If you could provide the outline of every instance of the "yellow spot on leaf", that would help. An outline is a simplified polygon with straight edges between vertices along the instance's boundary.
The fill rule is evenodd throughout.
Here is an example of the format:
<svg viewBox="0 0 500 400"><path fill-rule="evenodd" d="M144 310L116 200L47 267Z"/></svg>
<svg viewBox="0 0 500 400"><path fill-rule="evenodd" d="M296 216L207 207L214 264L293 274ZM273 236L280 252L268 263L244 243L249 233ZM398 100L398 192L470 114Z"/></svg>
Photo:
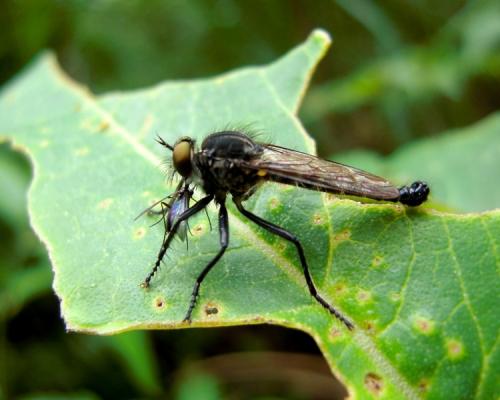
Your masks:
<svg viewBox="0 0 500 400"><path fill-rule="evenodd" d="M165 298L162 296L157 296L153 301L153 307L157 310L159 311L165 309L165 308L167 304Z"/></svg>
<svg viewBox="0 0 500 400"><path fill-rule="evenodd" d="M192 236L201 236L204 232L206 228L205 228L204 224L200 224L202 223L196 225L191 229L191 233L194 235Z"/></svg>
<svg viewBox="0 0 500 400"><path fill-rule="evenodd" d="M462 342L457 339L448 339L446 342L447 353L449 358L454 360L462 358L464 354L464 347Z"/></svg>
<svg viewBox="0 0 500 400"><path fill-rule="evenodd" d="M139 228L134 231L134 239L137 240L141 239L145 236L146 232L146 229L143 227Z"/></svg>
<svg viewBox="0 0 500 400"><path fill-rule="evenodd" d="M383 257L379 255L375 255L373 259L372 260L372 265L373 267L377 267L381 265L383 261Z"/></svg>
<svg viewBox="0 0 500 400"><path fill-rule="evenodd" d="M374 334L375 332L375 325L374 321L369 320L365 320L362 324L365 331L369 334Z"/></svg>
<svg viewBox="0 0 500 400"><path fill-rule="evenodd" d="M47 148L49 146L50 142L50 141L45 139L39 142L39 147L42 148Z"/></svg>
<svg viewBox="0 0 500 400"><path fill-rule="evenodd" d="M356 297L358 302L362 304L365 304L371 301L372 300L372 296L371 292L366 290L360 289L357 294Z"/></svg>
<svg viewBox="0 0 500 400"><path fill-rule="evenodd" d="M322 216L319 214L314 214L313 217L313 224L318 225L320 225L324 223Z"/></svg>
<svg viewBox="0 0 500 400"><path fill-rule="evenodd" d="M383 381L382 377L372 372L366 374L364 380L364 384L367 390L377 397L380 395L383 390Z"/></svg>
<svg viewBox="0 0 500 400"><path fill-rule="evenodd" d="M269 201L269 208L273 210L278 208L281 204L280 200L278 198L274 197L272 197Z"/></svg>
<svg viewBox="0 0 500 400"><path fill-rule="evenodd" d="M330 331L329 336L332 341L336 341L344 337L343 333L341 329L337 327L333 327Z"/></svg>
<svg viewBox="0 0 500 400"><path fill-rule="evenodd" d="M204 312L207 317L213 318L217 316L220 312L220 308L218 304L212 302L208 302L204 307Z"/></svg>
<svg viewBox="0 0 500 400"><path fill-rule="evenodd" d="M417 331L418 332L425 335L429 335L433 333L435 328L435 322L430 319L420 316L419 316L415 318L414 323L414 327Z"/></svg>
<svg viewBox="0 0 500 400"><path fill-rule="evenodd" d="M421 393L426 393L429 389L430 384L428 380L429 379L423 378L418 384L418 388Z"/></svg>
<svg viewBox="0 0 500 400"><path fill-rule="evenodd" d="M99 132L103 132L107 130L108 129L110 125L108 121L104 120L102 120L98 126L98 128L97 128Z"/></svg>
<svg viewBox="0 0 500 400"><path fill-rule="evenodd" d="M348 291L348 289L344 282L340 282L334 285L335 296L337 297L337 298L345 295Z"/></svg>
<svg viewBox="0 0 500 400"><path fill-rule="evenodd" d="M334 237L334 241L338 243L339 242L345 241L350 239L351 233L352 232L348 229L345 229L340 232L337 233Z"/></svg>
<svg viewBox="0 0 500 400"><path fill-rule="evenodd" d="M113 199L109 198L102 200L98 205L98 209L108 209L114 201Z"/></svg>

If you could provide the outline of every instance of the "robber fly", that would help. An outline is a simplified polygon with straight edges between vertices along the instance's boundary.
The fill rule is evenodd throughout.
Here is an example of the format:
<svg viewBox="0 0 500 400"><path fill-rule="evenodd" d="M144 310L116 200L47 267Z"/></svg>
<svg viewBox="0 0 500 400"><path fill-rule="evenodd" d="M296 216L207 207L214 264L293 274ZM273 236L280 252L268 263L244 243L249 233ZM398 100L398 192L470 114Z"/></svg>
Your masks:
<svg viewBox="0 0 500 400"><path fill-rule="evenodd" d="M179 228L191 217L205 208L214 200L219 207L219 225L220 247L218 252L203 269L195 281L189 305L184 321L189 322L198 297L200 286L206 276L223 255L229 244L228 213L226 207L226 198L229 193L239 212L257 225L295 245L310 294L325 308L349 328L353 330L353 325L346 317L319 294L311 276L303 247L298 238L292 233L256 215L244 208L242 202L249 198L262 183L270 181L293 185L312 190L343 195L351 195L384 201L397 202L410 206L418 206L426 200L430 190L426 183L417 181L410 185L397 188L385 179L351 167L319 158L309 154L270 144L258 143L243 133L236 131L223 131L211 134L204 139L199 149L196 145L195 140L189 137L181 137L173 146L158 137L158 142L172 152L173 168L181 177L181 181L168 207L166 229L164 239L153 268L141 285L145 288L149 287L151 280L158 270L164 256ZM193 205L189 205L194 187L200 187L206 195Z"/></svg>

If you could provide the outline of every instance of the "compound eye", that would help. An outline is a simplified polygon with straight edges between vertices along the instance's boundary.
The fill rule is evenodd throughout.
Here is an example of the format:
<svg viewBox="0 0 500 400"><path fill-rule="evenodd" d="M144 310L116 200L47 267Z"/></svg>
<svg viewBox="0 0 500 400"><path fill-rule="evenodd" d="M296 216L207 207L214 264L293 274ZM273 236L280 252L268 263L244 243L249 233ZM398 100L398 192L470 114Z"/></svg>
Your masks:
<svg viewBox="0 0 500 400"><path fill-rule="evenodd" d="M191 159L192 141L182 140L175 144L173 152L173 163L174 167L179 174L186 178L192 173Z"/></svg>

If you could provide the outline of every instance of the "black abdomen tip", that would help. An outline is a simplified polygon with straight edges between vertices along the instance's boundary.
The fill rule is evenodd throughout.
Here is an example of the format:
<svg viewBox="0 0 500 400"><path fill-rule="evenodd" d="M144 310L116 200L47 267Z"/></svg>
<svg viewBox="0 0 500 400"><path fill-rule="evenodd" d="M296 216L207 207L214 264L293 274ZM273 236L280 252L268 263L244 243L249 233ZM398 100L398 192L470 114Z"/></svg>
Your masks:
<svg viewBox="0 0 500 400"><path fill-rule="evenodd" d="M412 206L417 206L421 204L426 201L430 190L429 186L425 182L417 181L409 186L404 186L399 189L400 195L398 201L405 205Z"/></svg>

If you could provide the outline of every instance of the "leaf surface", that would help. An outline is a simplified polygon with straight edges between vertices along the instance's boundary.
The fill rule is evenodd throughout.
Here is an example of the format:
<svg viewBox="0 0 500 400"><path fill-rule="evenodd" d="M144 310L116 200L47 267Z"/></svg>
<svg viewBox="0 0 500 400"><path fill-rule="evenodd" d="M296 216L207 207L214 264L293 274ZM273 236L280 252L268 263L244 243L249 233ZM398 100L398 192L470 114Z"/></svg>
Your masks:
<svg viewBox="0 0 500 400"><path fill-rule="evenodd" d="M442 214L428 209L409 210L394 204L363 204L291 187L267 184L247 202L249 209L297 234L304 245L314 278L322 294L354 321L356 330L349 332L309 296L294 249L245 220L230 205L230 248L204 282L192 326L272 323L303 330L313 336L333 369L356 398L490 398L497 388L496 374L500 361L498 345L498 242L500 227L498 211L467 215ZM54 285L68 329L105 334L144 328L181 328L195 277L218 249L217 231L210 232L206 217L198 214L190 223L189 251L180 240L174 246L148 291L138 287L153 264L163 236L162 225L150 226L154 221L146 217L134 222L133 218L149 204L172 191L159 168L168 155L153 139L158 132L170 143L183 134L199 139L215 129L252 124L252 129L264 132L264 140L312 153L315 147L295 115L313 68L329 46L329 38L323 31L315 31L306 42L272 64L235 71L212 79L166 83L144 90L93 97L59 71L52 57L44 55L5 89L0 99L0 132L31 157L35 174L29 195L30 219L36 231L47 246L55 273Z"/></svg>

